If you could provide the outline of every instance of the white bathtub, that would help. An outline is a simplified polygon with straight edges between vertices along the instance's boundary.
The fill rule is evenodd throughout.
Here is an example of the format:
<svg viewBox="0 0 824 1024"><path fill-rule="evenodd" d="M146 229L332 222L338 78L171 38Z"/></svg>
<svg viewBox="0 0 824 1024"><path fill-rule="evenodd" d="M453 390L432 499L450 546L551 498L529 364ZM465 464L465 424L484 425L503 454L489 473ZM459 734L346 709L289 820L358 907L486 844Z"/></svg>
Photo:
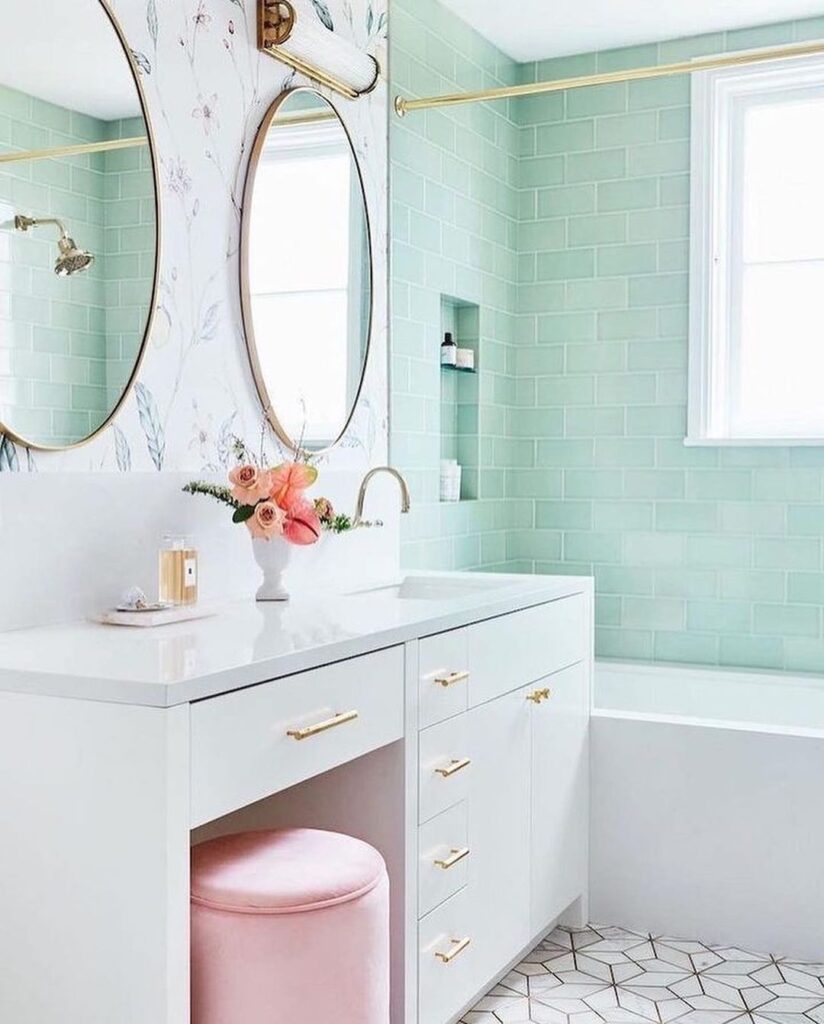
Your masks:
<svg viewBox="0 0 824 1024"><path fill-rule="evenodd" d="M824 960L824 679L710 669L603 662L596 667L592 736L592 806L591 919L664 934L698 938L801 959Z"/></svg>

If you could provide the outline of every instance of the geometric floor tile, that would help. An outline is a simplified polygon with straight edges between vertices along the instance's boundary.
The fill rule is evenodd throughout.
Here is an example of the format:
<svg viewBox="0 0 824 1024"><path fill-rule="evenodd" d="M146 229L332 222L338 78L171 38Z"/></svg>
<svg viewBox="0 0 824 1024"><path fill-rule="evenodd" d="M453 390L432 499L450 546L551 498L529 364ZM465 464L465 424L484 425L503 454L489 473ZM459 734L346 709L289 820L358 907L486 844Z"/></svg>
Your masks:
<svg viewBox="0 0 824 1024"><path fill-rule="evenodd" d="M465 1024L698 1024L824 1024L824 964L797 963L728 946L711 946L697 941L641 934L617 927L593 925L583 929L557 928L461 1020Z"/></svg>

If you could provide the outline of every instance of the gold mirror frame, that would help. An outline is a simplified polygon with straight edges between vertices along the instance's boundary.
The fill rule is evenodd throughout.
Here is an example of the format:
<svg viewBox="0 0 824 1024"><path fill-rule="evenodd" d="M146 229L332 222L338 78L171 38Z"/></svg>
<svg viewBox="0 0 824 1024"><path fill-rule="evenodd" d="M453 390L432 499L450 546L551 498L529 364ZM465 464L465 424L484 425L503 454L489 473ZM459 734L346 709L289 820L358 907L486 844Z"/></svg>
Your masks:
<svg viewBox="0 0 824 1024"><path fill-rule="evenodd" d="M15 444L34 451L53 452L71 451L89 444L108 428L119 413L130 396L141 370L155 318L160 277L161 235L160 176L153 129L139 69L125 34L107 0L97 0L114 31L131 71L145 125L154 187L155 235L154 269L149 309L141 343L130 375L119 398L106 417L93 432L81 440L63 445L46 445L31 441L20 435L0 421L0 437L5 436Z"/></svg>
<svg viewBox="0 0 824 1024"><path fill-rule="evenodd" d="M341 441L350 427L362 395L371 351L375 296L374 254L369 206L363 175L351 135L336 106L317 89L309 86L301 86L283 91L269 107L258 130L250 158L244 190L241 226L240 275L241 302L245 341L256 389L267 420L281 442L296 455L320 456L334 449ZM301 448L296 440L290 437L274 410L257 353L250 286L249 262L252 200L262 153L271 127L281 108L291 96L300 93L308 93L321 99L327 104L345 134L358 176L362 198L367 237L370 297L359 383L345 422L337 437L326 448L307 450Z"/></svg>

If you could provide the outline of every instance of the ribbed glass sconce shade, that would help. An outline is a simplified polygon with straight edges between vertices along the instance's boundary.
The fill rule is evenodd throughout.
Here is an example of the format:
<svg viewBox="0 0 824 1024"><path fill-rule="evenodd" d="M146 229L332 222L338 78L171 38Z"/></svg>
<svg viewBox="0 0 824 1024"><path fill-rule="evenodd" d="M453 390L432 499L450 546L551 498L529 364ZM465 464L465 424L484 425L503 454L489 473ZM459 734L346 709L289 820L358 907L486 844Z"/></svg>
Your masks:
<svg viewBox="0 0 824 1024"><path fill-rule="evenodd" d="M340 37L303 9L298 12L289 0L259 0L259 40L261 49L319 83L325 85L352 99L375 88L380 72L376 59Z"/></svg>
<svg viewBox="0 0 824 1024"><path fill-rule="evenodd" d="M367 92L374 86L378 73L378 66L374 58L327 29L319 22L313 23L306 17L298 17L291 36L283 47L287 52L308 64L312 64L344 82L359 94Z"/></svg>

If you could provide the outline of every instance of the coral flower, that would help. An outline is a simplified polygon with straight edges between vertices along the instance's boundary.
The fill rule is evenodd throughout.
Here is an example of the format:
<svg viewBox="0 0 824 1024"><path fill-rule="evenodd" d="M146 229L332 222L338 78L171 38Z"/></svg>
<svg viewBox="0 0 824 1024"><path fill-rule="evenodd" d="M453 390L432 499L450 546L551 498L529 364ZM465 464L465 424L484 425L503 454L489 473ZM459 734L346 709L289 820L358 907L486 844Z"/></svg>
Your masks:
<svg viewBox="0 0 824 1024"><path fill-rule="evenodd" d="M269 492L271 485L271 471L259 469L252 465L243 465L231 470L229 474L229 479L232 486L232 497L243 505L255 505L260 501L269 497Z"/></svg>
<svg viewBox="0 0 824 1024"><path fill-rule="evenodd" d="M316 481L318 474L317 469L304 463L286 462L271 471L269 497L283 509L289 511L296 505L304 501L303 492Z"/></svg>
<svg viewBox="0 0 824 1024"><path fill-rule="evenodd" d="M287 517L285 512L272 501L263 501L256 506L253 515L245 522L253 538L258 539L270 540L274 537L283 536Z"/></svg>
<svg viewBox="0 0 824 1024"><path fill-rule="evenodd" d="M316 543L320 537L322 528L320 520L311 503L305 500L296 502L288 513L283 529L283 535L290 542L296 545L307 546Z"/></svg>

